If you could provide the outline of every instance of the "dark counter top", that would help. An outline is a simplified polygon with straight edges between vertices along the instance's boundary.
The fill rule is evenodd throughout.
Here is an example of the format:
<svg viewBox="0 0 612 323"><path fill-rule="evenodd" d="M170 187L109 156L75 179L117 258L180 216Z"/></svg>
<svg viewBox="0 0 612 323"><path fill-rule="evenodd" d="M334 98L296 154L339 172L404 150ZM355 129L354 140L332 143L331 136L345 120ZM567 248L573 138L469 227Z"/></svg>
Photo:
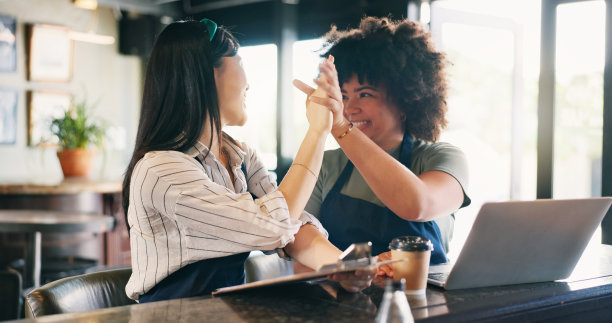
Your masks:
<svg viewBox="0 0 612 323"><path fill-rule="evenodd" d="M194 322L210 321L239 322L372 322L382 298L384 281L378 279L374 285L360 293L353 294L345 292L334 283L324 282L287 284L243 291L214 297L210 296L132 305L80 313L54 315L37 318L38 322L140 322L163 321ZM416 321L430 322L519 321L549 320L560 321L596 321L609 319L612 314L612 246L598 246L594 252L587 253L574 273L569 279L561 281L449 291L429 286L424 299L408 298Z"/></svg>

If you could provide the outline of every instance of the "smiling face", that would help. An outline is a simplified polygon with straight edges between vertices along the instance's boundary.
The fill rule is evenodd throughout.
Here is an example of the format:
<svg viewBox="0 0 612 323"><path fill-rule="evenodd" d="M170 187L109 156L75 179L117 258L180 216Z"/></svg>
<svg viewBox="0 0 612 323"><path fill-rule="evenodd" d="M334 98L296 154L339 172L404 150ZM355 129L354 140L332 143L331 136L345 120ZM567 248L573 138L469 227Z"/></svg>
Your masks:
<svg viewBox="0 0 612 323"><path fill-rule="evenodd" d="M384 89L375 87L366 82L360 83L355 75L342 84L342 90L344 110L344 116L378 145L385 150L393 148L399 145L403 138L403 130L400 109L388 100L386 91Z"/></svg>
<svg viewBox="0 0 612 323"><path fill-rule="evenodd" d="M215 82L217 89L221 119L222 125L235 126L240 126L244 125L247 119L245 101L248 85L245 72L243 68L240 56L237 55L229 57L223 57L223 62L220 67L214 68Z"/></svg>

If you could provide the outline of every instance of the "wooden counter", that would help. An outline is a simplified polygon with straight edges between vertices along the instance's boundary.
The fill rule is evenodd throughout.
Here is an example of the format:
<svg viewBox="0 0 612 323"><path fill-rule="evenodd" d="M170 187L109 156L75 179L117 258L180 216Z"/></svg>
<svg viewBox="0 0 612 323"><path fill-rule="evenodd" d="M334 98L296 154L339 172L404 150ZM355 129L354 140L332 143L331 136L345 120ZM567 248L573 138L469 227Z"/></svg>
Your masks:
<svg viewBox="0 0 612 323"><path fill-rule="evenodd" d="M0 183L0 195L39 195L62 194L77 194L85 192L91 192L103 194L109 194L120 193L122 189L122 185L121 181L92 181L81 178L68 178L55 185L49 185L33 183L13 183L15 184Z"/></svg>
<svg viewBox="0 0 612 323"><path fill-rule="evenodd" d="M43 256L50 250L61 255L66 254L84 255L88 258L94 257L101 264L112 266L130 265L130 258L129 239L121 204L121 198L122 182L118 180L89 180L85 178L69 178L52 185L33 183L0 183L0 209L17 209L44 210L112 215L115 219L115 226L113 231L98 235L89 233L67 234L63 233L59 234L51 233L42 235ZM15 233L2 233L0 237L0 261L11 261L23 257L23 248L25 244L25 237Z"/></svg>

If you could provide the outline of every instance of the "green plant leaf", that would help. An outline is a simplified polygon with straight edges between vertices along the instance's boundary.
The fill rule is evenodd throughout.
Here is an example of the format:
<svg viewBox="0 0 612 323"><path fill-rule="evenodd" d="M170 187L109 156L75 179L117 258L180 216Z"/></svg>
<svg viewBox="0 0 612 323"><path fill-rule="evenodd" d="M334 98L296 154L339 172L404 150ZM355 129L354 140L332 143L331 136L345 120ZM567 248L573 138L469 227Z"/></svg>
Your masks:
<svg viewBox="0 0 612 323"><path fill-rule="evenodd" d="M51 132L58 138L60 150L80 148L84 149L92 145L100 147L104 146L104 140L106 127L102 122L93 122L87 112L87 104L84 100L75 104L73 101L74 108L65 112L63 117L52 120L50 127Z"/></svg>

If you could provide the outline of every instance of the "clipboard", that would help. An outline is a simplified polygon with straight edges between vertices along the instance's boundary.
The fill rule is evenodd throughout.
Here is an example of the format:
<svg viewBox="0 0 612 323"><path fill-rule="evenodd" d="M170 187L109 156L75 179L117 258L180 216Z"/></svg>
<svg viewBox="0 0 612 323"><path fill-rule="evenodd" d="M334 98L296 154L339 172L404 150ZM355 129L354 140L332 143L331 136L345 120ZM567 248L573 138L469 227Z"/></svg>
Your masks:
<svg viewBox="0 0 612 323"><path fill-rule="evenodd" d="M326 277L331 274L357 271L358 270L370 270L375 267L393 263L404 259L393 259L378 262L375 257L371 257L371 242L363 243L353 244L340 255L337 263L325 265L321 267L316 271L291 275L257 281L234 286L219 288L212 292L213 296L251 289L263 287L297 282L317 280Z"/></svg>

